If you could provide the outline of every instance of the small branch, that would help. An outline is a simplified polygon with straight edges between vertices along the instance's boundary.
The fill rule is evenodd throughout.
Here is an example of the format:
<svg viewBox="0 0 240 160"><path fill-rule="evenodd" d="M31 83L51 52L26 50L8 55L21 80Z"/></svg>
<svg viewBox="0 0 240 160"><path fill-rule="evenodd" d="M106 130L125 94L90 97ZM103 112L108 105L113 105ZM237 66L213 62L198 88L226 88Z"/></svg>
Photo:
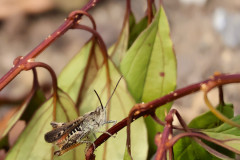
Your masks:
<svg viewBox="0 0 240 160"><path fill-rule="evenodd" d="M157 145L157 151L155 156L155 160L166 159L167 159L166 149L165 145L172 136L172 132L173 128L172 126L173 118L174 111L172 109L165 118L166 124L162 133L158 144Z"/></svg>
<svg viewBox="0 0 240 160"><path fill-rule="evenodd" d="M28 97L28 93L27 95L25 95L19 98L14 98L4 97L0 97L0 106L5 104L12 105L19 105ZM33 83L32 90L36 90L34 89L39 87L39 84L37 76L37 72L35 68L33 70L32 68L33 74Z"/></svg>
<svg viewBox="0 0 240 160"><path fill-rule="evenodd" d="M163 5L163 0L159 0L159 4L162 5Z"/></svg>
<svg viewBox="0 0 240 160"><path fill-rule="evenodd" d="M78 24L74 24L72 27L72 29L81 29L91 32L93 35L94 36L97 38L97 41L99 45L102 52L102 54L104 58L104 63L106 66L106 71L107 81L109 85L111 81L110 79L110 75L108 61L108 53L107 48L101 36L98 32L91 28L87 26ZM110 94L110 89L109 92Z"/></svg>
<svg viewBox="0 0 240 160"><path fill-rule="evenodd" d="M223 91L223 87L221 86L218 87L219 93L219 105L224 106L225 105Z"/></svg>
<svg viewBox="0 0 240 160"><path fill-rule="evenodd" d="M166 124L166 122L162 121L156 116L155 111L153 114L152 112L150 116L153 118L154 121L163 126L167 125ZM184 130L186 129L183 128L178 126L172 125L173 129ZM190 130L193 130L189 128L187 128Z"/></svg>
<svg viewBox="0 0 240 160"><path fill-rule="evenodd" d="M155 112L153 114L152 112L150 116L153 118L154 121L163 126L167 125L166 124L166 123L160 120L157 116Z"/></svg>
<svg viewBox="0 0 240 160"><path fill-rule="evenodd" d="M185 131L190 132L192 131L189 129L179 113L176 109L172 109L167 115L165 118L166 123L162 134L161 135L159 142L160 143L157 143L158 148L156 153L155 158L156 160L161 159L166 159L166 153L168 149L169 153L169 158L172 159L173 159L174 155L173 154L173 146L168 148L165 147L168 142L168 140L172 138L173 134L173 123L172 125L173 120L173 116L176 115L181 125Z"/></svg>
<svg viewBox="0 0 240 160"><path fill-rule="evenodd" d="M53 120L57 119L56 118L56 104L58 96L57 93L57 77L53 69L48 65L44 63L40 62L28 62L28 63L24 65L24 70L28 70L38 67L42 67L48 70L52 78L53 92L53 107L54 105L53 110Z"/></svg>
<svg viewBox="0 0 240 160"><path fill-rule="evenodd" d="M131 0L126 0L126 12L131 12Z"/></svg>
<svg viewBox="0 0 240 160"><path fill-rule="evenodd" d="M154 2L153 0L147 0L147 5L148 3L147 8L148 21L148 25L151 24L153 17L153 13L152 6Z"/></svg>
<svg viewBox="0 0 240 160"><path fill-rule="evenodd" d="M105 59L105 62L107 62L108 58L107 48L102 38L98 32L91 28L87 26L78 24L74 24L72 27L72 29L81 29L91 32L93 35L94 36L96 37L99 43L99 45L102 51L104 59Z"/></svg>
<svg viewBox="0 0 240 160"><path fill-rule="evenodd" d="M91 22L93 26L93 28L96 32L96 24L93 18L90 14L85 11L81 10L77 10L77 11L70 12L72 13L69 15L69 17L73 17L77 15L84 15L88 17Z"/></svg>
<svg viewBox="0 0 240 160"><path fill-rule="evenodd" d="M215 109L209 100L207 96L207 93L211 90L208 90L204 85L203 89L204 93L204 100L206 104L212 113L222 121L229 124L230 125L240 128L240 125L237 123L231 120L225 116L220 112L216 109ZM207 85L206 86L207 88Z"/></svg>
<svg viewBox="0 0 240 160"><path fill-rule="evenodd" d="M82 82L80 87L79 88L78 94L76 102L76 107L78 108L80 106L82 99L83 92L84 88L86 85L85 85L87 82L87 75L88 77L89 70L91 66L91 61L93 57L95 52L93 51L95 51L96 43L96 37L92 36L93 37L89 40L93 42L92 43L89 55L87 62L87 64L85 68ZM87 44L89 42L88 40Z"/></svg>
<svg viewBox="0 0 240 160"><path fill-rule="evenodd" d="M145 108L143 107L144 103L141 104L137 104L130 110L129 115L127 121L127 149L130 156L132 160L133 160L131 153L131 143L130 136L131 138L130 134L131 136L130 129L131 126L130 125L134 118L136 112L137 114L140 113L142 108Z"/></svg>

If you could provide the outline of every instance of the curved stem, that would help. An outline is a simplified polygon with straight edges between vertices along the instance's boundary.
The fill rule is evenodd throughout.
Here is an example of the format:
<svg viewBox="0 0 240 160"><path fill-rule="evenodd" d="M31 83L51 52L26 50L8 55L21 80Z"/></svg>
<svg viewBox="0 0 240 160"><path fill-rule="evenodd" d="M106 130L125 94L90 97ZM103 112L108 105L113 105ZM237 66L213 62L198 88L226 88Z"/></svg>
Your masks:
<svg viewBox="0 0 240 160"><path fill-rule="evenodd" d="M223 87L221 86L218 87L219 93L219 104L223 106L225 105L223 91Z"/></svg>
<svg viewBox="0 0 240 160"><path fill-rule="evenodd" d="M131 127L130 125L134 118L135 113L139 113L141 111L142 105L145 105L143 104L136 104L131 110L129 113L127 120L127 142L126 146L127 144L127 149L129 154L131 158L132 159L133 159L131 153L131 140L130 136L131 138L131 133L130 131Z"/></svg>
<svg viewBox="0 0 240 160"><path fill-rule="evenodd" d="M78 108L80 106L82 99L83 92L82 92L85 86L87 80L87 76L89 72L88 72L90 68L91 64L91 61L93 57L95 52L93 51L95 51L96 41L96 37L92 36L93 37L89 40L93 42L90 43L92 43L89 56L87 61L87 65L86 65L84 73L82 82L78 92L78 94L76 102L76 107ZM79 115L80 114L79 112L79 108L78 111ZM88 40L88 42L86 44L90 42Z"/></svg>
<svg viewBox="0 0 240 160"><path fill-rule="evenodd" d="M71 12L69 16L70 17L72 17L78 15L80 16L83 15L87 16L91 22L93 26L93 29L96 30L96 24L93 18L90 14L85 11L81 10L78 10Z"/></svg>
<svg viewBox="0 0 240 160"><path fill-rule="evenodd" d="M27 70L32 69L38 67L42 67L48 70L52 78L53 92L53 106L54 104L53 111L53 120L56 120L56 104L58 96L57 93L57 77L53 69L48 65L44 63L40 62L28 62L25 66L24 70Z"/></svg>
<svg viewBox="0 0 240 160"><path fill-rule="evenodd" d="M91 28L87 26L78 24L74 24L72 27L72 29L82 29L90 32L96 37L98 41L104 57L105 61L109 60L108 59L107 48L102 38L98 32Z"/></svg>
<svg viewBox="0 0 240 160"><path fill-rule="evenodd" d="M222 113L215 109L209 100L207 96L207 91L204 91L204 100L206 104L212 113L217 117L224 122L236 127L240 128L240 125L234 122L222 114Z"/></svg>
<svg viewBox="0 0 240 160"><path fill-rule="evenodd" d="M152 6L153 4L153 0L147 0L147 5L148 3L147 7L148 6L147 10L148 20L148 25L152 22L153 16Z"/></svg>

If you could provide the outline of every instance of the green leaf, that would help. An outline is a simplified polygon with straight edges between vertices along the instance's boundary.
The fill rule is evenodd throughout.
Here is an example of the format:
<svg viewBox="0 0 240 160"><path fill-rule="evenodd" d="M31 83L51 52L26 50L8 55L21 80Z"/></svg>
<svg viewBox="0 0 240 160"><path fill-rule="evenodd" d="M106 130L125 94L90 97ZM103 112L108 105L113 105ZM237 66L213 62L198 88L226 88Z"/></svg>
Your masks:
<svg viewBox="0 0 240 160"><path fill-rule="evenodd" d="M218 119L211 111L209 111L193 119L189 124L189 128L201 129L205 129L212 128L216 127L223 123L223 122ZM224 115L229 118L232 118L234 113L233 109L233 105L232 104L228 104L224 106L219 105L216 109L222 113Z"/></svg>
<svg viewBox="0 0 240 160"><path fill-rule="evenodd" d="M86 94L87 95L83 100L80 107L80 113L85 113L96 109L96 107L100 105L97 97L93 91L95 89L98 93L101 98L103 105L105 105L110 96L110 95L118 81L121 75L120 75L111 61L108 60L109 70L106 65L99 69L98 73L87 91ZM107 108L107 112L109 113L108 120L117 120L118 122L127 117L130 110L135 103L128 91L123 79L122 79L117 88ZM109 139L97 149L96 154L96 159L111 159L118 160L123 159L125 150L126 142L126 131L127 130L123 129L117 133L116 138L111 138ZM146 159L148 147L147 142L147 133L146 128L142 117L131 124L132 131L131 135L132 145L132 152L133 158L139 160ZM110 83L108 80L108 71L109 75ZM112 127L110 123L107 128ZM103 126L102 130L107 130Z"/></svg>
<svg viewBox="0 0 240 160"><path fill-rule="evenodd" d="M1 139L0 144L0 149L8 148L9 146L8 140L8 136L7 135Z"/></svg>
<svg viewBox="0 0 240 160"><path fill-rule="evenodd" d="M160 8L153 21L151 25L145 30L140 34L128 51L125 57L121 63L120 68L122 73L126 79L130 93L131 93L137 102L148 102L169 93L175 89L176 83L176 61L170 36L168 21L163 8ZM146 118L147 128L148 128L150 148L151 154L155 153L156 147L154 143L154 137L157 132L162 131L163 127L156 123L150 118ZM166 104L168 105L163 106L156 110L156 113L159 118L163 120L165 116L164 113L170 109L171 104Z"/></svg>
<svg viewBox="0 0 240 160"><path fill-rule="evenodd" d="M168 93L174 89L176 85L176 62L171 40L169 36L169 28L167 20L165 13L163 9L160 9L157 14L155 18L151 25L142 33L134 43L127 53L126 57L122 61L120 68L127 81L129 90L134 97L138 102L145 101L149 101L153 99L157 98Z"/></svg>
<svg viewBox="0 0 240 160"><path fill-rule="evenodd" d="M224 144L236 149L240 151L240 137L238 136L233 135L229 134L222 133L206 132L204 131L202 132L213 138L221 140L226 140L233 139L235 140L228 141L224 143ZM205 143L208 144L208 145L216 150L221 153L228 156L228 157L235 158L235 153L231 151L217 145L213 143L207 142Z"/></svg>
<svg viewBox="0 0 240 160"><path fill-rule="evenodd" d="M29 103L28 107L26 109L21 117L21 120L26 120L24 121L29 122L32 117L32 116L39 107L46 99L42 90L38 89L40 90L37 90Z"/></svg>
<svg viewBox="0 0 240 160"><path fill-rule="evenodd" d="M192 139L187 137L183 138L182 138L174 145L173 150L174 148L174 154L175 160L185 160L196 159L200 160L204 159L209 160L218 160L218 158L214 156L209 153L196 142Z"/></svg>
<svg viewBox="0 0 240 160"><path fill-rule="evenodd" d="M43 104L34 115L30 121L26 128L20 136L17 141L13 148L9 151L7 155L6 160L26 160L30 159L39 160L45 159L46 160L51 160L53 155L52 150L53 145L48 143L44 141L44 134L52 129L50 122L53 121L53 98L51 98ZM64 122L67 121L72 120L77 117L76 110L74 104L70 98L64 93L60 91L58 91L59 98L57 102L56 115L56 120ZM68 154L61 157L60 159L77 159L80 155L79 150L74 150Z"/></svg>
<svg viewBox="0 0 240 160"><path fill-rule="evenodd" d="M128 152L127 148L125 149L124 160L131 160L131 157Z"/></svg>
<svg viewBox="0 0 240 160"><path fill-rule="evenodd" d="M26 120L30 120L28 119L31 118L33 113L34 113L41 103L43 103L45 99L41 90L37 89L36 90L32 90L31 92L21 106L13 109L10 112L5 118L6 118L6 122L5 120L1 121L0 126L0 139L1 139L7 135L11 129L21 117L25 117L22 119ZM27 117L29 118L26 118Z"/></svg>
<svg viewBox="0 0 240 160"><path fill-rule="evenodd" d="M148 20L147 16L143 17L136 25L136 23L132 23L134 24L130 27L130 34L129 39L128 48L130 48L136 39L143 30L147 28Z"/></svg>
<svg viewBox="0 0 240 160"><path fill-rule="evenodd" d="M215 128L203 130L203 134L204 133L213 138L221 140L225 140L234 139L234 140L223 143L229 146L238 150L240 150L240 132L239 128L235 127L232 126L226 123L223 123L223 124ZM234 158L234 153L222 147L219 147L219 146L212 143L207 144L219 151L221 151L221 153L226 153L224 154ZM233 121L239 124L240 124L240 115L237 116L231 119Z"/></svg>
<svg viewBox="0 0 240 160"><path fill-rule="evenodd" d="M213 132L222 133L229 134L233 135L240 136L240 132L239 128L235 127L232 126L226 123L223 123L223 124L215 128L211 129L204 130L208 132ZM231 120L239 124L240 124L240 115L239 115L237 116L236 116L233 118Z"/></svg>

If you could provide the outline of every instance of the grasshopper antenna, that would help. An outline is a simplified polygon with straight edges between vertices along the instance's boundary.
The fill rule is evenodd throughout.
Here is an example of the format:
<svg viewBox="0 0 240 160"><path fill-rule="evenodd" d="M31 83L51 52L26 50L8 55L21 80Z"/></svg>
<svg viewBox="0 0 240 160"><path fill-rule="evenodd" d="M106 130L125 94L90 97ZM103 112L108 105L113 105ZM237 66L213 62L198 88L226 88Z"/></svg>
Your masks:
<svg viewBox="0 0 240 160"><path fill-rule="evenodd" d="M123 76L121 76L116 85L112 93L105 106L106 107L111 99L113 95L114 94L117 87L119 83ZM96 94L100 102L100 103L103 110L103 105L99 96L97 92L96 91L95 89L94 91Z"/></svg>
<svg viewBox="0 0 240 160"><path fill-rule="evenodd" d="M103 106L100 98L98 94L94 88L94 91L96 94L100 102L100 103L103 110Z"/></svg>
<svg viewBox="0 0 240 160"><path fill-rule="evenodd" d="M114 94L117 87L119 83L123 76L121 76L116 85L112 93L105 106L106 107L110 101L113 95Z"/></svg>

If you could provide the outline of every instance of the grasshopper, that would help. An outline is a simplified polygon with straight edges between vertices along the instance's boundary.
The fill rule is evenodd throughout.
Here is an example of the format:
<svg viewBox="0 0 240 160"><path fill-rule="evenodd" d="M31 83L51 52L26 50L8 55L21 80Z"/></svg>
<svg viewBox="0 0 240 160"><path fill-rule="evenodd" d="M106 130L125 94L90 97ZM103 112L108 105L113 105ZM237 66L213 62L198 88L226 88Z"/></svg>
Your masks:
<svg viewBox="0 0 240 160"><path fill-rule="evenodd" d="M76 120L69 122L64 123L58 122L52 122L50 123L53 128L53 130L49 132L46 133L44 137L46 142L51 143L56 143L56 144L59 148L59 150L54 152L54 155L58 155L59 156L72 149L83 143L87 144L86 150L88 148L90 144L93 144L95 150L95 143L90 140L89 135L92 134L96 140L96 134L94 133L104 133L108 134L112 136L110 133L103 131L98 130L104 125L110 123L116 124L116 121L111 120L107 120L106 113L106 108L116 89L122 77L118 80L118 81L112 93L105 106L103 106L100 98L95 89L94 91L98 98L101 105L99 106L93 111L86 113L82 116L78 117Z"/></svg>

